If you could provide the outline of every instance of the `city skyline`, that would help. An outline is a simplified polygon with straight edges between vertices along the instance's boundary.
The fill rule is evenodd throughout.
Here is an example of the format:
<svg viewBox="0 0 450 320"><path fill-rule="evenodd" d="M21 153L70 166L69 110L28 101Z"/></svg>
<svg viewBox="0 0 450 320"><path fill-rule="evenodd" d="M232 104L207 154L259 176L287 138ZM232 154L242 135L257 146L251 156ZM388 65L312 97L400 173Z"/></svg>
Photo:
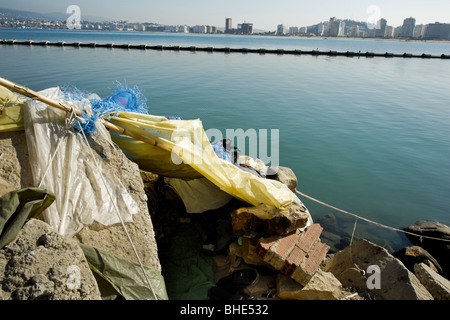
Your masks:
<svg viewBox="0 0 450 320"><path fill-rule="evenodd" d="M119 1L110 1L62 0L57 2L48 0L33 1L29 0L16 0L7 4L2 0L0 7L42 13L66 12L67 7L74 4L80 7L81 15L98 16L106 19L127 20L133 22L153 22L162 24L183 25L213 25L225 28L225 18L229 17L233 19L233 28L237 27L234 21L241 23L252 23L254 29L267 30L275 30L279 24L298 27L316 24L325 21L334 16L340 19L348 19L358 21L377 21L382 18L386 19L391 26L401 26L405 18L412 17L416 18L416 24L425 24L437 22L446 23L450 22L447 14L450 10L450 1L444 0L432 0L428 1L412 0L408 1L404 0L391 1L379 0L351 0L341 1L323 0L319 2L284 0L278 2L258 0L216 2L200 0L183 1L179 0L165 1L145 1L139 0Z"/></svg>

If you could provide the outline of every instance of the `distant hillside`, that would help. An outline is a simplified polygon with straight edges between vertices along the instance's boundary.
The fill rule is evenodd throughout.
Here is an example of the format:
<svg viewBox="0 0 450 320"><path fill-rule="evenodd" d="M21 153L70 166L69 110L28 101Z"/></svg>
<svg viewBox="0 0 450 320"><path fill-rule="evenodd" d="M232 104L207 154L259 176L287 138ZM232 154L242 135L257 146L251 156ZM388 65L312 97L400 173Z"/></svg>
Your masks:
<svg viewBox="0 0 450 320"><path fill-rule="evenodd" d="M22 20L29 20L52 21L64 21L71 15L64 12L48 13L44 14L33 12L18 10L4 8L0 8L0 17L7 18L17 19ZM99 22L110 21L111 19L99 17L84 15L81 11L81 17L83 21L95 22Z"/></svg>

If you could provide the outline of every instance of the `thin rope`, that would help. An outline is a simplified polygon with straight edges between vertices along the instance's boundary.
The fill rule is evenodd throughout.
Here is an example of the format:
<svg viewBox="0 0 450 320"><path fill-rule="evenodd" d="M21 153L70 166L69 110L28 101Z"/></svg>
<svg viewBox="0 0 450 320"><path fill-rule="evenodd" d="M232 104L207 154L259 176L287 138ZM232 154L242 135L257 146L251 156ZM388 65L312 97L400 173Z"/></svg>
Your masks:
<svg viewBox="0 0 450 320"><path fill-rule="evenodd" d="M153 295L156 301L158 299L152 285L141 260L134 244L127 229L116 204L112 196L104 178L102 174L100 174L102 180L105 186L111 200L115 208L117 214L121 222L122 226L131 245L138 261L144 275ZM99 172L101 172L101 170L90 147L84 131L81 126L80 120L76 116L76 118L81 129L81 132L86 143L88 147L90 153Z"/></svg>
<svg viewBox="0 0 450 320"><path fill-rule="evenodd" d="M385 225L368 219L357 215L355 214L338 208L321 201L316 199L301 192L297 190L295 192L302 196L320 204L342 213L350 215L354 217L375 225L379 227L385 228L390 230L399 232L407 234L418 237L423 238L448 242L450 242L450 239L445 239L427 236L417 234L404 230L403 230Z"/></svg>
<svg viewBox="0 0 450 320"><path fill-rule="evenodd" d="M354 237L354 235L355 233L358 220L359 219L355 219L355 222L353 230L351 237L350 245L352 244Z"/></svg>

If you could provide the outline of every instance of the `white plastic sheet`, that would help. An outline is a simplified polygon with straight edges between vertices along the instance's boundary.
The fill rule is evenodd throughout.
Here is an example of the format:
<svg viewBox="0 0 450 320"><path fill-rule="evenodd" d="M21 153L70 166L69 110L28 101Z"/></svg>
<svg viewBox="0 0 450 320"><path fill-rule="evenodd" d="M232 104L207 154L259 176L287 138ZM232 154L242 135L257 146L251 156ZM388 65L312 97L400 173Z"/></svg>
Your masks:
<svg viewBox="0 0 450 320"><path fill-rule="evenodd" d="M228 203L233 197L224 191L205 178L189 180L185 180L173 178L168 178L168 183L182 199L188 213L202 213L211 210L217 209Z"/></svg>
<svg viewBox="0 0 450 320"><path fill-rule="evenodd" d="M28 104L25 113L25 129L32 171L35 185L52 191L56 196L56 202L43 213L44 220L52 226L62 235L72 237L82 229L85 225L89 225L96 221L104 225L118 224L121 220L115 207L117 207L124 222L131 222L133 214L138 212L138 206L121 182L118 177L107 170L106 166L102 166L102 159L98 156L94 159L81 133L67 129L72 127L66 123L67 113L37 101ZM50 88L38 93L57 101L63 101L67 104L82 109L91 107L88 100L76 101L65 99L64 93L58 88ZM97 130L103 139L112 140L102 124L97 123ZM93 161L97 161L98 165Z"/></svg>

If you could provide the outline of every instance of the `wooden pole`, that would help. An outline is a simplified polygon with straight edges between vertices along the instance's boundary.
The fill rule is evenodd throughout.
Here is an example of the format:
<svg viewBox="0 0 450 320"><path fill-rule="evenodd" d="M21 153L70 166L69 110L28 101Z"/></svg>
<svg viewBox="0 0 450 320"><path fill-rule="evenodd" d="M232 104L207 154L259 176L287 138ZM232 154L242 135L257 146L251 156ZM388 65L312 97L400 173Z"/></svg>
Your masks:
<svg viewBox="0 0 450 320"><path fill-rule="evenodd" d="M78 116L82 114L82 111L71 107L65 104L46 97L30 89L0 77L0 85L1 85L17 93L21 94L30 98L34 100L40 101L48 105L59 109L64 111L68 113L74 112ZM160 148L171 153L172 149L159 143L155 140L134 133L121 127L108 122L103 119L98 120L107 128L120 134L126 135L135 139Z"/></svg>

